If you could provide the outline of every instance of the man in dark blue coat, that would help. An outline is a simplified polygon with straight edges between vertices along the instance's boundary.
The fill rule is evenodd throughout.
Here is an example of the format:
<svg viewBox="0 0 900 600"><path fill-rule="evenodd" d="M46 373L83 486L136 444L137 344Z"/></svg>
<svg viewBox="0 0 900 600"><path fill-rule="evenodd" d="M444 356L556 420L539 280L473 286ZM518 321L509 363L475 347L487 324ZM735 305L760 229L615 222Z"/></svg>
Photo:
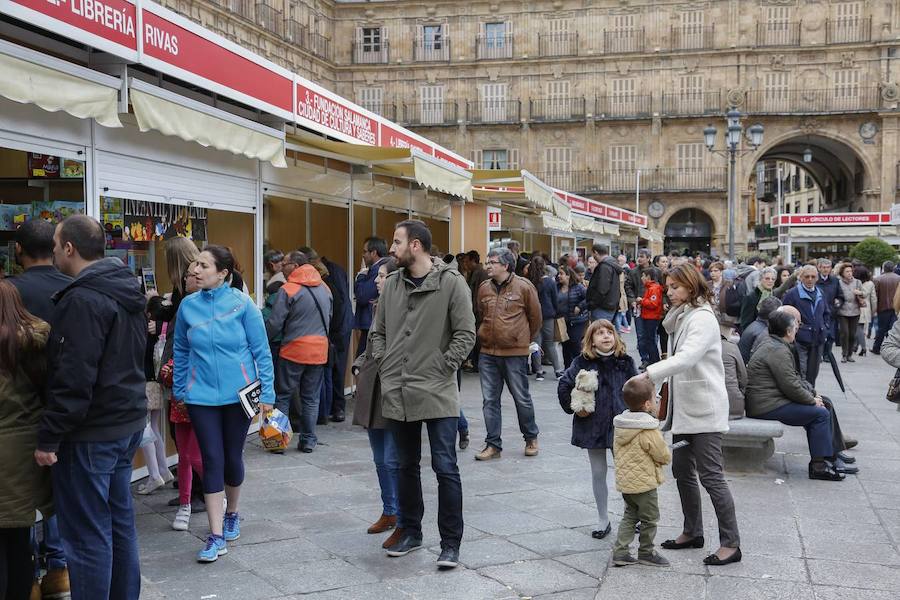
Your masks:
<svg viewBox="0 0 900 600"><path fill-rule="evenodd" d="M798 285L785 294L782 304L793 306L801 312L801 324L795 339L795 344L799 357L801 376L813 386L818 375L824 343L828 336L831 319L831 308L823 290L816 284L820 277L816 267L808 265L801 268Z"/></svg>
<svg viewBox="0 0 900 600"><path fill-rule="evenodd" d="M816 285L822 292L830 312L826 325L827 329L827 335L823 352L823 356L830 355L832 345L838 339L837 330L838 324L837 319L832 317L843 302L843 298L840 288L840 283L838 277L832 274L833 266L831 260L823 258L817 261L817 265L819 277Z"/></svg>
<svg viewBox="0 0 900 600"><path fill-rule="evenodd" d="M356 352L356 357L360 356L366 349L368 332L372 323L373 313L373 303L378 297L375 281L379 269L387 257L387 248L386 243L383 239L376 237L371 237L365 240L363 250L363 267L356 276L354 284L354 294L356 301L356 309L353 321L353 329L359 330L359 340Z"/></svg>

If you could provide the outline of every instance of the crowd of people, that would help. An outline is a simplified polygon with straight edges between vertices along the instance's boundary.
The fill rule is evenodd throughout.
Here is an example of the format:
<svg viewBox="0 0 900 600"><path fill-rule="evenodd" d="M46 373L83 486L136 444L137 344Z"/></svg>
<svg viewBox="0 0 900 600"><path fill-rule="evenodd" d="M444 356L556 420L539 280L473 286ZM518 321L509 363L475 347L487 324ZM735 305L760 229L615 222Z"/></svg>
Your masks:
<svg viewBox="0 0 900 600"><path fill-rule="evenodd" d="M141 581L131 492L151 495L173 480L178 487L172 529L189 530L192 513L206 511L209 533L196 560L213 563L241 533L240 501L246 440L257 402L262 415L287 414L301 453L317 451L317 428L347 419L344 375L355 338L353 424L367 429L383 510L366 532L390 534L382 545L389 557L401 557L423 547L422 428L426 429L438 492L439 568L457 567L464 526L457 448L467 449L470 431L459 401L462 371L477 373L483 397L484 443L474 457L479 462L502 458L501 396L505 386L512 395L526 458L539 456L538 428L530 386L553 369L561 409L573 417L571 443L587 451L598 517L595 539L612 534L606 477L612 449L617 486L626 504L613 552L613 565L669 565L654 544L664 466L671 461L684 517L681 535L660 544L670 550L704 547L700 486L709 494L719 524L719 546L703 563L717 567L742 560L734 500L724 475L722 441L731 420L752 416L807 429L810 479L838 481L858 471L833 403L814 387L823 360L838 368L833 348L840 347L842 363L872 353L900 368L900 267L885 262L876 278L860 262L820 260L795 267L753 256L742 263L638 251L633 262L597 243L586 256L525 254L516 242L491 248L484 261L477 252L442 256L421 220L398 222L392 240L366 239L351 295L348 273L310 247L267 252L263 310L249 296L236 259L229 248L176 238L166 241L165 256L173 292L143 291L139 280L119 259L104 257L105 235L98 221L78 214L55 226L36 219L16 231L16 257L25 273L0 282L0 471L6 484L0 493L0 596L18 600L71 592L72 599L138 599ZM132 490L133 455L141 447L148 477ZM166 465L166 424L178 450L177 478ZM635 331L639 364L632 359L621 336ZM629 550L636 533L640 539L636 559ZM672 432L671 451L659 432Z"/></svg>

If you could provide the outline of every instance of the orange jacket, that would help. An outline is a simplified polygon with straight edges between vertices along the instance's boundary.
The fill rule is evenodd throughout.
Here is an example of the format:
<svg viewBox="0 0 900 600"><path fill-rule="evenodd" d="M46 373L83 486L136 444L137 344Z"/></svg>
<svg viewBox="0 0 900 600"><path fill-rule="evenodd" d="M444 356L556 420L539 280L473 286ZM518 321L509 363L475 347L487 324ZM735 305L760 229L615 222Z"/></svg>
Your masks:
<svg viewBox="0 0 900 600"><path fill-rule="evenodd" d="M320 365L328 363L328 325L331 320L333 305L332 293L324 283L318 271L311 265L307 264L299 267L292 272L287 281L278 291L272 310L266 323L267 332L270 340L283 336L279 356L295 363L307 365Z"/></svg>
<svg viewBox="0 0 900 600"><path fill-rule="evenodd" d="M640 318L650 320L661 320L663 315L663 290L661 285L654 280L645 284L644 294L639 301L641 312Z"/></svg>

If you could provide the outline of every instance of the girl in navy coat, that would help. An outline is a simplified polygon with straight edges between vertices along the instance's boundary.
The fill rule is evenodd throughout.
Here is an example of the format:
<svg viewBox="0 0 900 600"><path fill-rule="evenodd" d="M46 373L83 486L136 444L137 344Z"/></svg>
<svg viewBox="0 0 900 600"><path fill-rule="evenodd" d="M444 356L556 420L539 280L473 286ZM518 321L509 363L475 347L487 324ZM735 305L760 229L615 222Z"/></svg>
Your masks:
<svg viewBox="0 0 900 600"><path fill-rule="evenodd" d="M585 332L582 344L582 353L575 358L558 383L558 399L563 410L570 415L574 413L571 443L588 451L592 471L593 489L599 517L599 529L592 533L593 538L602 539L611 532L607 506L608 491L606 479L608 470L607 450L613 447L614 433L613 418L626 410L622 390L626 381L638 373L633 360L626 352L626 348L610 320L600 319L592 322ZM595 405L593 412L582 410L575 412L572 407L572 394L576 387L577 376L581 370L597 372L597 389L593 392Z"/></svg>

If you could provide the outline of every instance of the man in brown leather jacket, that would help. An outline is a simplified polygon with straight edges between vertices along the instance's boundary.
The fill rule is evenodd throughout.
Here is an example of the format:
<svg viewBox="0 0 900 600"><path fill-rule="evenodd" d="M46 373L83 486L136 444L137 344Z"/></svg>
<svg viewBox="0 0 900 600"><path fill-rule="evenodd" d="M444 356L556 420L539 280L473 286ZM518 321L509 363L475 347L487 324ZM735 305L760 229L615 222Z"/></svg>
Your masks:
<svg viewBox="0 0 900 600"><path fill-rule="evenodd" d="M490 278L480 285L476 306L480 324L477 335L481 345L479 368L484 404L483 409L487 434L485 447L476 457L477 461L500 458L502 449L501 432L502 425L500 401L505 381L515 402L520 429L526 442L525 456L535 456L538 452L537 438L539 431L535 421L533 403L530 395L527 371L530 344L543 322L537 291L531 282L515 274L516 256L507 248L497 248L488 253L487 272Z"/></svg>

